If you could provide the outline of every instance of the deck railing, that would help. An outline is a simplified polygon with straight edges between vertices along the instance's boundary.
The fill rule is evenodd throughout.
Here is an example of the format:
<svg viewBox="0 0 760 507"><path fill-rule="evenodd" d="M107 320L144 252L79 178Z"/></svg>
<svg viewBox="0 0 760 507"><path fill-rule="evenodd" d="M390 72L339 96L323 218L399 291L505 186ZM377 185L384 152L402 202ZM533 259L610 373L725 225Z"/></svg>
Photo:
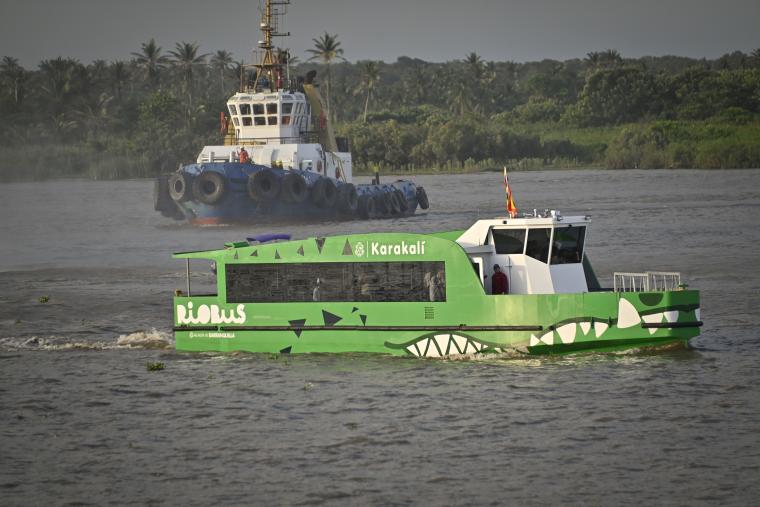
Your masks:
<svg viewBox="0 0 760 507"><path fill-rule="evenodd" d="M614 292L649 292L679 290L682 286L680 272L673 272L648 271L643 273L623 272L614 272Z"/></svg>

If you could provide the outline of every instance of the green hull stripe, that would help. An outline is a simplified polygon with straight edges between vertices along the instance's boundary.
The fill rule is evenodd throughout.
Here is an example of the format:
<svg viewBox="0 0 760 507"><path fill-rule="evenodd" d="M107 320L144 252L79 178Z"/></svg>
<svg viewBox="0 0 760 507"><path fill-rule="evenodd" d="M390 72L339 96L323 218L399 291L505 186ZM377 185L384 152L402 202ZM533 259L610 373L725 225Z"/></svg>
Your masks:
<svg viewBox="0 0 760 507"><path fill-rule="evenodd" d="M232 326L210 327L174 327L173 331L215 331L219 330L224 331L424 331L429 332L434 329L436 332L451 331L539 331L543 330L543 326L469 326L463 325L461 326Z"/></svg>

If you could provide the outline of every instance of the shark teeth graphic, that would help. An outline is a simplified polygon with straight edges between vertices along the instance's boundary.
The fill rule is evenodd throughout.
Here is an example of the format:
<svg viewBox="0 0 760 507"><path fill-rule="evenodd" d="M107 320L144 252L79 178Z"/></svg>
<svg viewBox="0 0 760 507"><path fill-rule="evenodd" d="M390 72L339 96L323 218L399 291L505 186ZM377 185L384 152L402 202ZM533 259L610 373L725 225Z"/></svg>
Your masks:
<svg viewBox="0 0 760 507"><path fill-rule="evenodd" d="M700 308L696 308L695 311L695 319L696 321L700 321L701 319L701 310Z"/></svg>
<svg viewBox="0 0 760 507"><path fill-rule="evenodd" d="M539 339L539 341L547 345L553 345L554 341L553 331L550 330L542 335Z"/></svg>
<svg viewBox="0 0 760 507"><path fill-rule="evenodd" d="M625 299L619 299L618 318L617 328L623 329L635 326L641 322L641 318L632 303Z"/></svg>
<svg viewBox="0 0 760 507"><path fill-rule="evenodd" d="M679 314L680 313L676 310L672 310L674 311L668 311L664 312L664 315L665 319L668 323L672 323L677 322Z"/></svg>
<svg viewBox="0 0 760 507"><path fill-rule="evenodd" d="M588 334L591 328L591 322L588 321L584 321L579 323L582 332L584 336Z"/></svg>
<svg viewBox="0 0 760 507"><path fill-rule="evenodd" d="M660 313L645 315L641 317L643 321L648 324L654 324L661 323L664 318L665 318L664 313L660 312ZM656 328L648 328L650 335L654 334L658 329Z"/></svg>
<svg viewBox="0 0 760 507"><path fill-rule="evenodd" d="M574 342L576 333L576 329L577 327L575 323L570 323L561 326L557 328L557 332L559 335L560 339L563 344L570 344Z"/></svg>
<svg viewBox="0 0 760 507"><path fill-rule="evenodd" d="M462 336L451 334L439 334L416 342L407 346L406 350L411 354L418 357L436 358L453 355L468 354L478 353L484 350L486 346L480 343Z"/></svg>
<svg viewBox="0 0 760 507"><path fill-rule="evenodd" d="M538 345L540 342L538 338L533 334L531 334L530 339L529 346L533 347L534 346Z"/></svg>
<svg viewBox="0 0 760 507"><path fill-rule="evenodd" d="M594 322L594 330L596 338L601 338L601 337L607 330L609 326L607 323L603 322Z"/></svg>

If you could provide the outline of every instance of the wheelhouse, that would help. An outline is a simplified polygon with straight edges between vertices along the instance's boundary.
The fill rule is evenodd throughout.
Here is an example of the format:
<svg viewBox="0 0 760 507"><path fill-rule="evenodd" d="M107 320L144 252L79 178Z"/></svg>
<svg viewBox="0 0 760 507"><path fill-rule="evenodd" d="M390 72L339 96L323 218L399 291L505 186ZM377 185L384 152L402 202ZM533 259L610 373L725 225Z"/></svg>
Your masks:
<svg viewBox="0 0 760 507"><path fill-rule="evenodd" d="M589 292L591 269L584 256L587 228L591 219L587 216L574 216L564 217L557 211L547 211L541 214L537 212L532 216L516 218L501 218L478 221L456 240L467 253L487 293L491 293L490 277L494 271L494 266L498 265L508 278L510 294L545 294Z"/></svg>
<svg viewBox="0 0 760 507"><path fill-rule="evenodd" d="M231 97L227 104L229 114L234 126L236 139L240 141L247 140L255 140L259 143L264 144L297 143L306 141L305 137L310 127L311 108L305 95L301 92L291 92L280 91L269 93L238 93Z"/></svg>

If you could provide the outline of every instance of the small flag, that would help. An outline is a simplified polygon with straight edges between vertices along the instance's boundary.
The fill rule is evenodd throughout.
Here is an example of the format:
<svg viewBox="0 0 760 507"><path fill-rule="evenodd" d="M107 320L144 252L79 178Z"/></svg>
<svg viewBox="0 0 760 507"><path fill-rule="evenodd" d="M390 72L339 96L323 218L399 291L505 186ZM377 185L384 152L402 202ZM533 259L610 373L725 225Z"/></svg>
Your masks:
<svg viewBox="0 0 760 507"><path fill-rule="evenodd" d="M511 218L516 217L518 210L515 205L511 188L508 181L507 172L506 166L504 166L504 181L506 196L506 210Z"/></svg>

